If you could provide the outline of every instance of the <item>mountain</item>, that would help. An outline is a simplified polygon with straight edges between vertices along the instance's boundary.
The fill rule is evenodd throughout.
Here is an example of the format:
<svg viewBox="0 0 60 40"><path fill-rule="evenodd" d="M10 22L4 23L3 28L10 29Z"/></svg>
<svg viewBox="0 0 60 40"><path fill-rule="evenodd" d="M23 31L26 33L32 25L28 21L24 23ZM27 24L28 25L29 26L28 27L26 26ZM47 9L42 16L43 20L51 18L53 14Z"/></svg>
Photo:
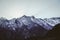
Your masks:
<svg viewBox="0 0 60 40"><path fill-rule="evenodd" d="M25 16L25 15L19 18L14 18L10 20L4 18L0 18L0 36L1 34L0 39L2 40L6 39L7 40L20 40L21 39L22 40L27 39L33 37L44 37L48 34L47 33L49 34L51 32L48 32L52 30L56 27L58 26L55 26L59 24L60 26L60 17L48 18L43 19L39 18L35 18L34 16ZM3 38L5 39L2 39Z"/></svg>

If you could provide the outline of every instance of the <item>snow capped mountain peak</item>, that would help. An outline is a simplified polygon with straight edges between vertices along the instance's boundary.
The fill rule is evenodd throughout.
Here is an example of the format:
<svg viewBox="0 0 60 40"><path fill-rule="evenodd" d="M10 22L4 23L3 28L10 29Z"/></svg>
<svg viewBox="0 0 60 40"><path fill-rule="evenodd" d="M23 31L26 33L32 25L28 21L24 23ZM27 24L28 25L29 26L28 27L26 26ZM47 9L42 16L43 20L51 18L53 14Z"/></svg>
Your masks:
<svg viewBox="0 0 60 40"><path fill-rule="evenodd" d="M47 18L43 19L39 18L35 18L34 16L27 16L25 15L20 18L15 19L15 18L7 21L10 21L8 22L6 21L5 23L8 25L9 23L9 25L13 25L14 27L23 27L21 26L26 25L28 28L29 29L35 25L37 25L37 24L41 26L43 26L41 27L47 30L52 30L52 28L56 25L60 23L60 17L52 18ZM4 20L8 20L4 18L0 18L0 25L4 23ZM14 25L15 25L16 26L14 26Z"/></svg>
<svg viewBox="0 0 60 40"><path fill-rule="evenodd" d="M60 24L60 18L56 17L58 18L47 18L43 19L39 18L35 18L34 16L24 16L26 15L22 16L21 18L16 18L9 20L8 20L4 18L0 18L0 29L5 29L10 30L17 33L17 34L21 35L26 39L31 36L39 36L40 34L41 37L45 36L48 31L52 30L55 26L55 25Z"/></svg>

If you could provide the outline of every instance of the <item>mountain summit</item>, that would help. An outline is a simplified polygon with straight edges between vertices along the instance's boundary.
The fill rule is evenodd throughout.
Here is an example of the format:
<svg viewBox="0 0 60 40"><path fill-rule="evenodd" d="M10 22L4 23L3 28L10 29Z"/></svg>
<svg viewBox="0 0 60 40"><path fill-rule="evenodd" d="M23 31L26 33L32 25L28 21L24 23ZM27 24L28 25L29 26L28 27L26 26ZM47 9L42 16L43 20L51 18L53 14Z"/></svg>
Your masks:
<svg viewBox="0 0 60 40"><path fill-rule="evenodd" d="M18 18L14 19L16 18L9 20L8 20L4 18L0 18L0 31L3 30L13 31L11 32L15 34L16 31L16 34L17 37L21 37L25 39L26 39L33 36L38 36L42 37L46 35L48 32L48 31L52 30L55 26L55 25L60 24L60 17L55 17L57 18L53 17L55 18L47 18L43 19L39 18L35 18L34 16L25 16L25 15L20 18ZM8 34L10 35L9 32L5 35L9 35ZM17 36L17 35L21 35L19 36ZM13 35L10 36L8 37L10 37Z"/></svg>

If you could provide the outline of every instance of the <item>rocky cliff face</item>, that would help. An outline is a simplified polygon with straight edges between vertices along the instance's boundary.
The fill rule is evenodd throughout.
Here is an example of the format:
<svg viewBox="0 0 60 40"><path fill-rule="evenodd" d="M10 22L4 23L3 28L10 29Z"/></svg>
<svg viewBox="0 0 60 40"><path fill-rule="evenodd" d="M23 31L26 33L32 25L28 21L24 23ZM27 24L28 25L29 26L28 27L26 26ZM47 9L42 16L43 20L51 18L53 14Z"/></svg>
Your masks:
<svg viewBox="0 0 60 40"><path fill-rule="evenodd" d="M55 28L59 28L58 27L58 23L60 25L60 17L48 18L43 19L39 18L35 18L34 16L29 17L31 16L25 16L25 15L20 18L14 19L16 18L9 20L8 20L4 18L0 18L0 40L24 40L31 39L32 40L33 37L35 40L35 36L37 39L37 37L44 38L46 36L48 36L54 34L55 32ZM59 29L58 30L56 29L57 32ZM54 33L53 31L54 28ZM52 30L52 31L51 32L51 30ZM53 33L52 34L52 32L53 32ZM47 35L47 34L48 34L49 35ZM59 27L60 27L60 26L59 26Z"/></svg>

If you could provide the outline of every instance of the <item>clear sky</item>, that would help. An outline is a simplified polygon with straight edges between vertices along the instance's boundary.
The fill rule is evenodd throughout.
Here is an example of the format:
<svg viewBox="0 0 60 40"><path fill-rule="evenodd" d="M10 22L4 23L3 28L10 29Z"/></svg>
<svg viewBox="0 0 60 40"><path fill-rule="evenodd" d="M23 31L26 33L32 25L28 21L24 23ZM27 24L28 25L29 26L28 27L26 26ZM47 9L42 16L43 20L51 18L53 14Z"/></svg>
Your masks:
<svg viewBox="0 0 60 40"><path fill-rule="evenodd" d="M60 17L60 0L0 0L0 17L5 17L9 19L14 18L20 17L24 15L30 16L34 16L38 18L45 18L56 17Z"/></svg>

